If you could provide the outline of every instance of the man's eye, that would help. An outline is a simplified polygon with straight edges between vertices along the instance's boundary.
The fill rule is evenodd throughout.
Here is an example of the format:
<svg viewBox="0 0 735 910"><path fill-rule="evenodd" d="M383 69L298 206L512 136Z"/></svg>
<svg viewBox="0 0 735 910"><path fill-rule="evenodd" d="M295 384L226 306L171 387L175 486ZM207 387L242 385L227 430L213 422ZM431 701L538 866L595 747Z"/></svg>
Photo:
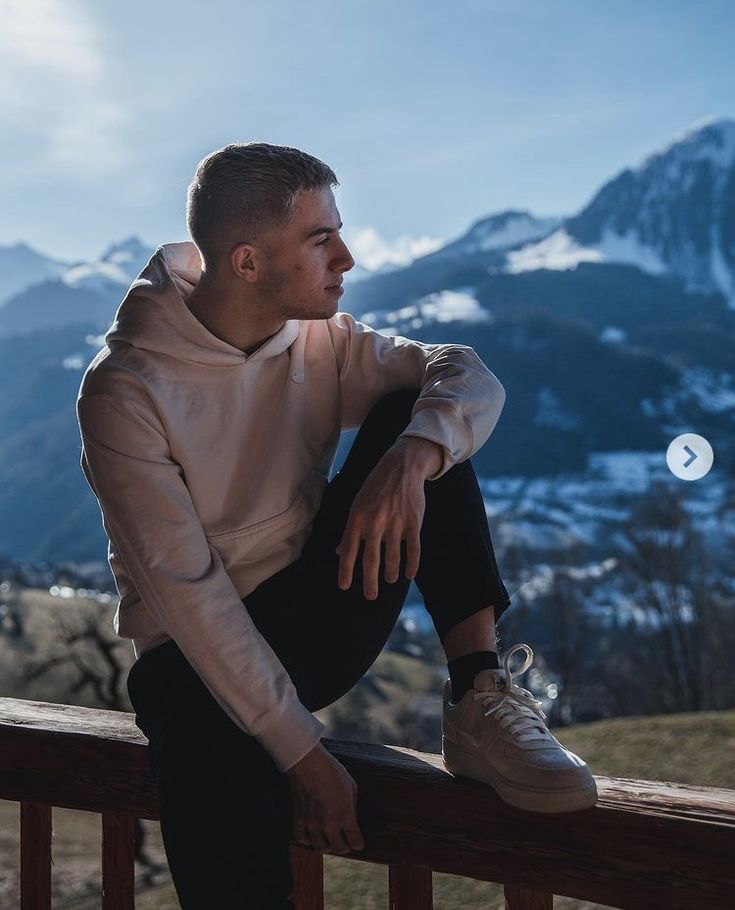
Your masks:
<svg viewBox="0 0 735 910"><path fill-rule="evenodd" d="M324 240L320 241L317 245L326 245L329 241L329 236L326 236Z"/></svg>

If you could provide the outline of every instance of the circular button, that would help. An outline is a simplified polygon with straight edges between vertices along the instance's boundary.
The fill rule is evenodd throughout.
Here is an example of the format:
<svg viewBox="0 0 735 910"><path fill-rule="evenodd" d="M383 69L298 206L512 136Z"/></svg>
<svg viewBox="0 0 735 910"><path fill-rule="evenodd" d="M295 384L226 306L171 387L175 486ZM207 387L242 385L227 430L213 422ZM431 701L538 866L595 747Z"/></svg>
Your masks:
<svg viewBox="0 0 735 910"><path fill-rule="evenodd" d="M690 481L700 479L708 473L712 466L714 458L712 447L704 437L693 433L685 433L674 438L669 445L666 454L667 465L673 474L680 479Z"/></svg>

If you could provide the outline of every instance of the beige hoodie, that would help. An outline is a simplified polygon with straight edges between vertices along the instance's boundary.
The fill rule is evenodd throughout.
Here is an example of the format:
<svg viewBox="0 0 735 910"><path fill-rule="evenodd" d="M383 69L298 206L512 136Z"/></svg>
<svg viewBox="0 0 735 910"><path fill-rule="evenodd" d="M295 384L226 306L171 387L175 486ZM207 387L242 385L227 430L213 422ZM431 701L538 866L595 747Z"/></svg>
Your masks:
<svg viewBox="0 0 735 910"><path fill-rule="evenodd" d="M113 625L118 636L132 639L135 657L172 637L218 703L234 722L264 745L281 771L290 768L316 744L326 728L300 701L289 675L251 619L241 600L264 580L299 557L317 512L342 430L359 426L373 404L389 390L411 386L422 389L404 433L436 441L444 448L444 463L431 481L474 454L490 436L505 402L505 389L469 346L425 344L400 336L384 336L342 311L325 320L291 320L250 355L210 333L184 304L202 271L198 250L191 241L161 245L126 294L105 337L106 344L85 370L76 405L83 447L80 465L100 504L103 526L109 539L108 558L120 597Z"/></svg>

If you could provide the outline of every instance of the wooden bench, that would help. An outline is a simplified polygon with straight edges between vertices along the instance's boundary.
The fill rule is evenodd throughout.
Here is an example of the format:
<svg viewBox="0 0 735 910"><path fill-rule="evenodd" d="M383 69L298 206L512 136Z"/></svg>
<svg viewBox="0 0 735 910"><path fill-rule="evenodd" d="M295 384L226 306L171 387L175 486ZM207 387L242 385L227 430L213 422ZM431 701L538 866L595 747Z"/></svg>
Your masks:
<svg viewBox="0 0 735 910"><path fill-rule="evenodd" d="M504 884L507 910L551 910L555 893L629 910L725 910L735 906L735 791L670 783L596 777L600 798L597 807L579 812L552 815L515 810L501 801L490 787L474 781L455 779L444 770L441 756L398 747L323 740L327 748L351 773L359 787L359 821L368 846L349 858L388 865L390 910L429 910L432 906L432 870ZM135 726L133 714L0 697L0 798L20 802L21 840L21 910L44 910L51 907L51 813L54 806L97 812L103 817L101 855L104 910L131 910L134 906L134 818L157 819L155 793L148 763L145 738ZM323 909L323 858L321 853L293 845L292 858L295 883L293 899L298 910Z"/></svg>

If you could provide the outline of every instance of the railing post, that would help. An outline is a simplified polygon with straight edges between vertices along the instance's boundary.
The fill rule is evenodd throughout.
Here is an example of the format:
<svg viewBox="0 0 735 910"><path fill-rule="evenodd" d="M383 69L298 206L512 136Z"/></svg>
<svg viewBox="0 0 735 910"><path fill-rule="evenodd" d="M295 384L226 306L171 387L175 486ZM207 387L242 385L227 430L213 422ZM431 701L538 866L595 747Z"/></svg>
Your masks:
<svg viewBox="0 0 735 910"><path fill-rule="evenodd" d="M291 845L290 854L291 867L294 885L290 896L296 910L324 910L324 873L323 854L297 845Z"/></svg>
<svg viewBox="0 0 735 910"><path fill-rule="evenodd" d="M51 910L51 866L52 810L51 805L22 801L20 805L21 887L20 901L22 910Z"/></svg>
<svg viewBox="0 0 735 910"><path fill-rule="evenodd" d="M433 904L433 884L432 871L429 867L398 864L389 864L389 910L432 910Z"/></svg>
<svg viewBox="0 0 735 910"><path fill-rule="evenodd" d="M553 910L553 894L548 893L526 888L516 885L504 885L505 903L505 910Z"/></svg>
<svg viewBox="0 0 735 910"><path fill-rule="evenodd" d="M102 812L102 910L134 910L134 818L130 815L114 812Z"/></svg>

